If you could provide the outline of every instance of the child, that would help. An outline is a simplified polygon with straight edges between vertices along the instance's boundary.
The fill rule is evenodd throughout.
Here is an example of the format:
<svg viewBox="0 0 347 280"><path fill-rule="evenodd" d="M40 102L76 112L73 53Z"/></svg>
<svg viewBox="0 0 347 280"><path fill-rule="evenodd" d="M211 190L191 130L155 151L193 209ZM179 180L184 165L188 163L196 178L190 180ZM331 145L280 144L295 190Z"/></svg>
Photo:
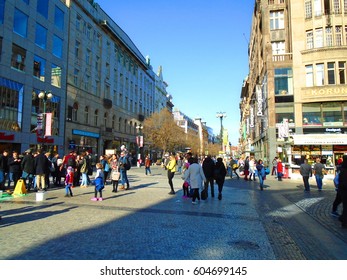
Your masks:
<svg viewBox="0 0 347 280"><path fill-rule="evenodd" d="M187 170L188 169L190 164L187 161L184 165L184 171L181 177L184 181L182 188L183 188L183 198L187 198L191 197L191 193L189 192L191 192L190 187L189 180L184 180L185 179L184 174Z"/></svg>
<svg viewBox="0 0 347 280"><path fill-rule="evenodd" d="M101 163L97 163L96 165L96 169L95 188L95 194L93 198L90 200L95 201L101 201L103 200L102 195L102 190L104 187L104 176L103 169L102 171L103 166ZM97 198L97 194L99 191L99 199Z"/></svg>
<svg viewBox="0 0 347 280"><path fill-rule="evenodd" d="M74 178L74 174L73 169L72 167L68 167L67 170L67 172L65 180L65 193L66 191L65 197L72 197L73 195L71 188L73 186Z"/></svg>
<svg viewBox="0 0 347 280"><path fill-rule="evenodd" d="M182 188L183 188L183 198L188 198L190 197L189 190L190 185L189 184L187 181L184 181Z"/></svg>

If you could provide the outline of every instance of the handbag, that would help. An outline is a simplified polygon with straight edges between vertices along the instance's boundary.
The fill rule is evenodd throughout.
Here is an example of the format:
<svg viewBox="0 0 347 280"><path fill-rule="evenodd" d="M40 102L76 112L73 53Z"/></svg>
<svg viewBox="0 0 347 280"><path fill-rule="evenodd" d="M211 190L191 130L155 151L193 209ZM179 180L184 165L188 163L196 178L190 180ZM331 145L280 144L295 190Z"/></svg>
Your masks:
<svg viewBox="0 0 347 280"><path fill-rule="evenodd" d="M204 188L201 192L201 198L202 200L206 200L208 195L207 192L206 188L205 190Z"/></svg>
<svg viewBox="0 0 347 280"><path fill-rule="evenodd" d="M119 180L120 174L118 171L114 170L111 172L111 180L115 181Z"/></svg>

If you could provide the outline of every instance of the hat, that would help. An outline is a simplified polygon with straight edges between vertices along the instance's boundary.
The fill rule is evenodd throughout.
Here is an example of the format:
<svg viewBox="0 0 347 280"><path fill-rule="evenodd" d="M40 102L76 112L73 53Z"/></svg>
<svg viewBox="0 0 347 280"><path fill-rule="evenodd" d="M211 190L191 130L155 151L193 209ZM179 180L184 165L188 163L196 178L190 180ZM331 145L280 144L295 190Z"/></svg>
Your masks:
<svg viewBox="0 0 347 280"><path fill-rule="evenodd" d="M28 149L24 152L27 153L31 153L31 149Z"/></svg>

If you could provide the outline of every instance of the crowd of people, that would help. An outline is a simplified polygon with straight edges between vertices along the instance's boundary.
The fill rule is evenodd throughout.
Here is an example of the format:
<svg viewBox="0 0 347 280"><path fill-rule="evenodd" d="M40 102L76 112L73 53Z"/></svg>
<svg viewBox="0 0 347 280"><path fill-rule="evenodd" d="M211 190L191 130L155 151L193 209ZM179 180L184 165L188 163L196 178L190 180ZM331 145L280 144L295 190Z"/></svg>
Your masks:
<svg viewBox="0 0 347 280"><path fill-rule="evenodd" d="M9 190L13 184L14 188L20 178L24 181L27 191L46 191L52 183L58 187L64 185L66 197L73 197L73 187L85 188L94 184L95 192L92 201L103 201L102 192L108 180L112 186L112 192L116 192L120 189L129 190L130 186L127 173L131 166L131 159L126 149L123 145L119 154L103 155L97 160L87 150L78 154L72 150L62 157L58 153L52 154L39 149L35 151L28 149L21 156L16 150L10 155L9 151L5 150L0 154L0 190L5 191ZM222 201L222 193L226 175L239 179L242 175L245 181L258 181L260 190L264 190L264 181L270 172L269 168L265 166L262 160L251 156L232 158L228 161L220 157L214 159L209 155L203 158L194 156L189 152L183 156L173 153L163 161L163 166L167 171L168 182L170 189L169 195L176 194L174 187L173 180L176 173L181 175L182 181L183 197L192 199L192 204L197 204L201 199L205 199L210 195L213 199L215 195L215 182L217 186L218 199ZM336 189L336 196L332 208L332 215L339 218L343 227L347 227L347 155L338 160L336 176L334 182ZM304 184L305 192L310 192L309 178L314 175L318 191L322 191L324 176L327 172L324 164L321 163L321 159L317 158L315 163L312 167L306 159L300 166L300 172ZM278 181L282 181L283 173L283 164L280 158L275 157L272 162L272 168L271 175L275 176ZM151 175L151 168L152 162L148 154L144 161L145 175ZM343 207L342 214L338 214L337 209L341 203ZM94 173L96 174L93 183L89 176Z"/></svg>

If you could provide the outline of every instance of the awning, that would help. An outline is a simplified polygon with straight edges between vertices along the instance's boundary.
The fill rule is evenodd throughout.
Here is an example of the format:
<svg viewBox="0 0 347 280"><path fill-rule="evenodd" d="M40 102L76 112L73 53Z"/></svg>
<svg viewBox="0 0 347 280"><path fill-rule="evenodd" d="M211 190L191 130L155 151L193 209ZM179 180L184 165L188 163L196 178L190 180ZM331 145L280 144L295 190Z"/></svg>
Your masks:
<svg viewBox="0 0 347 280"><path fill-rule="evenodd" d="M294 140L294 145L347 145L347 134L295 134L297 135L292 135L292 136Z"/></svg>

